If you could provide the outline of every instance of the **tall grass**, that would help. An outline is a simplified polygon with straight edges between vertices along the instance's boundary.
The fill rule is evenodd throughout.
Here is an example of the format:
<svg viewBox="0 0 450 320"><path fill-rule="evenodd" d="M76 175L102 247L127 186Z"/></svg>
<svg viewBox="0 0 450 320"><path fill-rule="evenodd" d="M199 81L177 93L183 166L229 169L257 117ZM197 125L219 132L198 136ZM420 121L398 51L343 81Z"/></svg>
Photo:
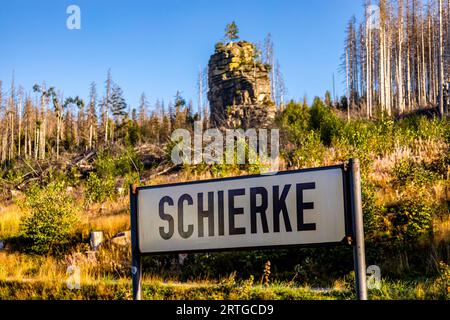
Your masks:
<svg viewBox="0 0 450 320"><path fill-rule="evenodd" d="M12 205L5 207L0 205L0 240L9 238L15 236L19 233L21 219L24 213L24 211L16 205Z"/></svg>

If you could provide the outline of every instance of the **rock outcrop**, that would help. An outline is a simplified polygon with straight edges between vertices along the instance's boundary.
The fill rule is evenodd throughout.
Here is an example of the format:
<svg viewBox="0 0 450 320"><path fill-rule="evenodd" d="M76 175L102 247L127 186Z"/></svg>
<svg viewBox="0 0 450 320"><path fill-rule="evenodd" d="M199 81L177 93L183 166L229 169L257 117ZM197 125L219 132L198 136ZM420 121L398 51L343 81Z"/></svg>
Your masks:
<svg viewBox="0 0 450 320"><path fill-rule="evenodd" d="M208 95L211 111L211 124L217 127L236 128L252 128L267 127L274 118L276 109L271 96L271 88L269 74L269 68L255 58L255 47L252 43L241 41L236 43L230 43L226 45L216 45L216 50L215 54L211 56L208 67L208 82L209 88Z"/></svg>

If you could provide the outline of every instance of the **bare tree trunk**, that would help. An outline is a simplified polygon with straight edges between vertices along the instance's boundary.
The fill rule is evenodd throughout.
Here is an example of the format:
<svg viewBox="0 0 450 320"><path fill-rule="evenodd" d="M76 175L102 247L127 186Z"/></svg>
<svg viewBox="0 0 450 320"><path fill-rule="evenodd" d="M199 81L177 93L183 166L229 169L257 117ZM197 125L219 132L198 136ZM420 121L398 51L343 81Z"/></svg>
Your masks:
<svg viewBox="0 0 450 320"><path fill-rule="evenodd" d="M59 115L57 115L57 125L56 142L56 155L57 161L59 158L59 149L60 141L61 123L61 116Z"/></svg>
<svg viewBox="0 0 450 320"><path fill-rule="evenodd" d="M422 44L422 87L423 97L422 106L426 106L428 98L427 89L426 91L427 75L427 69L426 60L425 47L424 28L423 24L425 23L423 21L422 24L422 30L421 34L422 34L421 38Z"/></svg>
<svg viewBox="0 0 450 320"><path fill-rule="evenodd" d="M384 25L383 27L384 21L382 17L380 28L380 61L379 63L380 73L379 77L380 81L379 87L380 85L380 102L382 111L384 112L386 107L386 96L385 89L386 91L385 70L385 42L384 37L385 39L384 30Z"/></svg>
<svg viewBox="0 0 450 320"><path fill-rule="evenodd" d="M408 106L408 110L412 110L412 98L411 93L412 89L411 68L411 58L410 53L411 55L411 50L410 39L408 39L407 52L407 86Z"/></svg>
<svg viewBox="0 0 450 320"><path fill-rule="evenodd" d="M5 131L2 135L2 162L6 161L7 155L6 146L7 148L7 141L8 133L6 132Z"/></svg>
<svg viewBox="0 0 450 320"><path fill-rule="evenodd" d="M350 121L350 98L349 79L349 59L348 48L346 51L346 88L347 94L347 121Z"/></svg>
<svg viewBox="0 0 450 320"><path fill-rule="evenodd" d="M93 126L91 122L89 129L89 149L92 149L93 132Z"/></svg>
<svg viewBox="0 0 450 320"><path fill-rule="evenodd" d="M436 101L435 92L434 72L433 53L433 48L432 46L434 42L433 43L432 18L430 12L430 8L429 6L428 13L428 53L429 75L429 92L430 102L434 105Z"/></svg>
<svg viewBox="0 0 450 320"><path fill-rule="evenodd" d="M11 161L13 157L14 137L14 130L13 111L13 100L11 97L10 99L9 111L8 116L9 120L8 122L9 132L10 138L8 142L8 160Z"/></svg>
<svg viewBox="0 0 450 320"><path fill-rule="evenodd" d="M22 122L22 101L22 97L21 94L19 98L18 115L18 153L18 157L22 156L21 155L21 140Z"/></svg>
<svg viewBox="0 0 450 320"><path fill-rule="evenodd" d="M392 116L391 99L391 70L390 43L390 32L389 27L388 27L385 34L385 40L386 42L384 47L385 49L385 55L384 55L386 62L385 67L386 65L385 78L385 82L386 104L386 109L388 116Z"/></svg>
<svg viewBox="0 0 450 320"><path fill-rule="evenodd" d="M38 158L39 143L40 139L40 126L36 126L35 131L35 140L34 153L34 157L36 161Z"/></svg>
<svg viewBox="0 0 450 320"><path fill-rule="evenodd" d="M399 0L399 26L398 49L398 78L397 76L398 84L397 82L398 90L398 109L401 115L405 110L404 96L403 93L403 51L404 29L403 30L404 24L404 14L403 10L404 6L404 0Z"/></svg>
<svg viewBox="0 0 450 320"><path fill-rule="evenodd" d="M106 114L105 119L105 135L104 140L106 144L108 141L108 137L109 117L109 110L110 104L111 84L111 70L108 70L107 81L106 96L106 100L105 109L106 107L105 114Z"/></svg>
<svg viewBox="0 0 450 320"><path fill-rule="evenodd" d="M39 139L40 137L39 145L40 149L39 153L39 157L41 160L45 159L45 155L46 149L45 144L46 146L46 105L45 96L43 93L41 96L41 125L39 129ZM45 84L43 84L42 87L42 91L45 92Z"/></svg>
<svg viewBox="0 0 450 320"><path fill-rule="evenodd" d="M371 118L372 116L372 111L373 109L372 104L373 100L372 95L373 91L372 80L372 32L368 24L368 22L366 22L366 56L367 54L366 61L366 78L367 76L366 83L366 87L367 85L366 91L366 95L367 113L366 111L367 118Z"/></svg>
<svg viewBox="0 0 450 320"><path fill-rule="evenodd" d="M203 74L202 69L203 68L199 67L198 82L198 113L201 121L204 115L202 114L203 108Z"/></svg>
<svg viewBox="0 0 450 320"><path fill-rule="evenodd" d="M443 88L443 77L444 79L443 70L443 0L439 0L439 63L439 112L442 119L444 116L444 109Z"/></svg>

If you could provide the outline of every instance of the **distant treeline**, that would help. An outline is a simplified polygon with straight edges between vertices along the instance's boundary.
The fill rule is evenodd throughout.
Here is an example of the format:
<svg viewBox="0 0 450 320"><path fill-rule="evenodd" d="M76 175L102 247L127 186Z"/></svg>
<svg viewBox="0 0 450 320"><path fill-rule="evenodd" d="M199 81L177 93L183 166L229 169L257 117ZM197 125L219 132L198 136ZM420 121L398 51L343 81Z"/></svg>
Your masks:
<svg viewBox="0 0 450 320"><path fill-rule="evenodd" d="M94 149L114 143L120 143L124 145L134 145L145 142L160 144L167 142L172 131L177 128L192 127L194 120L207 119L207 115L196 113L194 115L192 102L187 103L178 91L175 95L174 100L169 102L166 108L164 101L157 100L152 107L142 93L139 105L136 109L128 105L124 98L122 89L112 80L111 73L108 73L103 95L99 98L96 84L92 83L90 87L90 94L87 101L77 96L65 98L62 93L54 87L49 87L44 84L34 86L32 94L26 93L22 87L16 88L13 80L9 92L4 93L0 84L0 159L2 163L13 160L19 157L40 160L51 158L58 158L65 152L80 152Z"/></svg>

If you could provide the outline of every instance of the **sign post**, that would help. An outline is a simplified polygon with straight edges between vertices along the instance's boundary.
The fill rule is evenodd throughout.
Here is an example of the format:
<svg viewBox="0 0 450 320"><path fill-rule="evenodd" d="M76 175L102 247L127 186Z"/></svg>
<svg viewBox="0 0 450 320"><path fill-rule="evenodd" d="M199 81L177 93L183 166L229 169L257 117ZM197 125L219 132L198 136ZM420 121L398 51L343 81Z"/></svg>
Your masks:
<svg viewBox="0 0 450 320"><path fill-rule="evenodd" d="M133 299L136 300L141 300L141 282L142 268L141 255L139 249L138 223L137 219L138 215L137 213L138 199L138 190L137 185L130 185L130 201L131 223L131 229L132 251L132 269L131 267L132 275Z"/></svg>
<svg viewBox="0 0 450 320"><path fill-rule="evenodd" d="M307 247L347 245L351 243L354 247L355 274L358 299L367 299L365 272L364 237L363 233L359 165L359 160L351 160L347 167L343 165L283 172L271 175L259 175L144 187L130 186L130 204L131 214L133 299L141 300L141 255L200 252L297 247Z"/></svg>
<svg viewBox="0 0 450 320"><path fill-rule="evenodd" d="M350 188L350 195L351 199L350 204L352 214L353 236L354 234L353 245L353 250L355 275L356 293L358 300L367 300L366 268L364 234L362 205L361 188L360 165L359 159L351 159L349 162Z"/></svg>

